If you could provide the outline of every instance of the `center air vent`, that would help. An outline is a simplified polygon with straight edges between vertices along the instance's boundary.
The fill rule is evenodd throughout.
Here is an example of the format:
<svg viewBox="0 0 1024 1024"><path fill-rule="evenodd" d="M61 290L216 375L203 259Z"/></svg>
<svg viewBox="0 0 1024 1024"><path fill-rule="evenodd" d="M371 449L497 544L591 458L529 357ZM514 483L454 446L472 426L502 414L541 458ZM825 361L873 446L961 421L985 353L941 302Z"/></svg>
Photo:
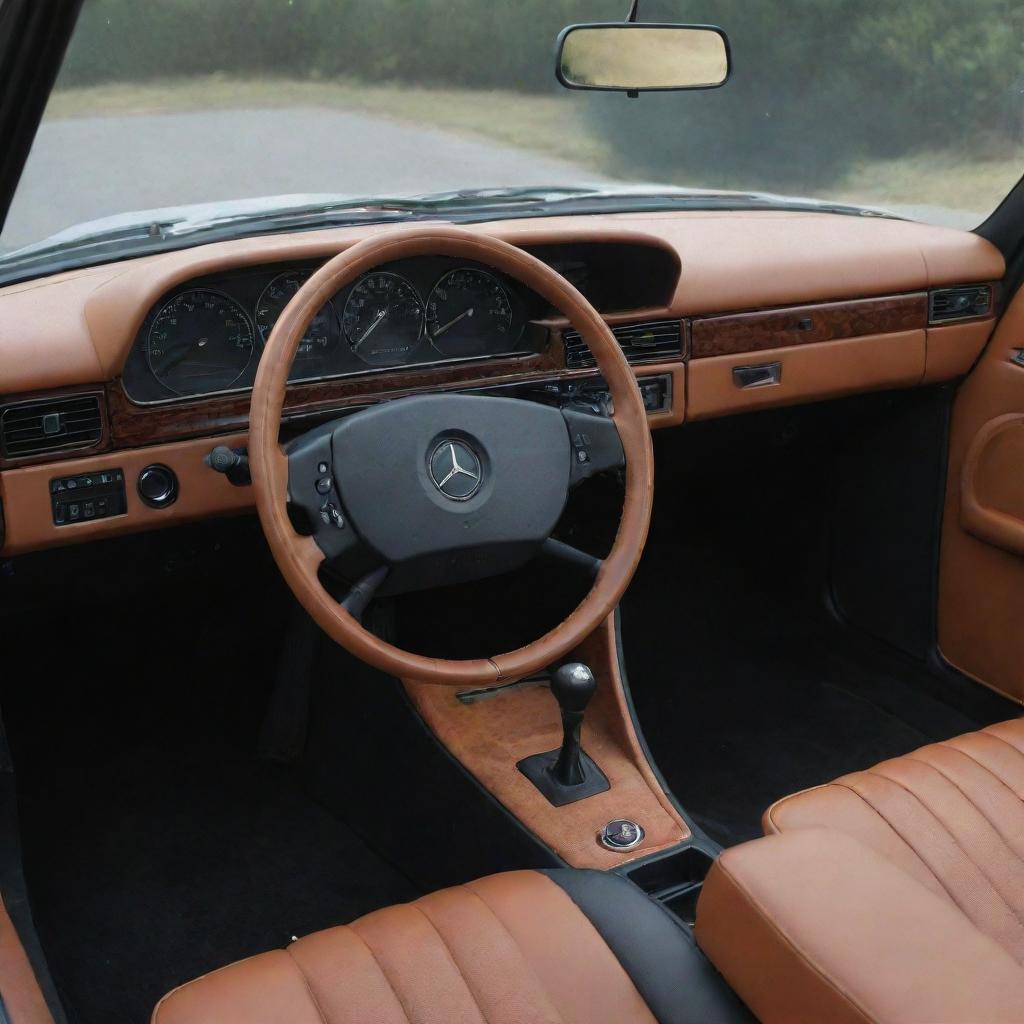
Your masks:
<svg viewBox="0 0 1024 1024"><path fill-rule="evenodd" d="M632 363L648 361L655 361L682 356L682 338L680 321L661 321L640 324L626 325L613 328L613 332L628 361ZM563 335L566 365L570 369L593 367L597 364L593 354L576 331L565 331Z"/></svg>
<svg viewBox="0 0 1024 1024"><path fill-rule="evenodd" d="M939 323L952 320L970 319L989 315L992 307L992 288L987 285L938 289L931 291L929 298L929 323Z"/></svg>
<svg viewBox="0 0 1024 1024"><path fill-rule="evenodd" d="M102 438L102 419L99 398L95 395L84 395L77 397L11 404L0 409L0 454L7 459L22 458L47 453L92 447Z"/></svg>

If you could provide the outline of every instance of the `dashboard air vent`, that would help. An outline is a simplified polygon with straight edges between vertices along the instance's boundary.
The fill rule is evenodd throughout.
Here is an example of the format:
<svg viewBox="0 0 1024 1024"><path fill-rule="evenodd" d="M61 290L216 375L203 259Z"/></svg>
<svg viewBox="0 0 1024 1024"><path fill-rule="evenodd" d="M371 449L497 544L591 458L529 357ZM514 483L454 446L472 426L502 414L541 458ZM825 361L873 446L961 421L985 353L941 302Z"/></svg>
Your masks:
<svg viewBox="0 0 1024 1024"><path fill-rule="evenodd" d="M613 332L628 361L632 363L653 360L659 360L682 356L682 334L680 321L660 321L614 327ZM574 331L567 331L562 334L567 368L573 369L592 367L597 365L593 355L578 333Z"/></svg>
<svg viewBox="0 0 1024 1024"><path fill-rule="evenodd" d="M21 458L46 453L91 447L99 442L102 436L102 419L99 398L95 394L12 404L0 409L0 454L7 459Z"/></svg>
<svg viewBox="0 0 1024 1024"><path fill-rule="evenodd" d="M992 310L992 288L988 285L977 286L950 288L933 290L929 297L929 323L935 323L987 316Z"/></svg>

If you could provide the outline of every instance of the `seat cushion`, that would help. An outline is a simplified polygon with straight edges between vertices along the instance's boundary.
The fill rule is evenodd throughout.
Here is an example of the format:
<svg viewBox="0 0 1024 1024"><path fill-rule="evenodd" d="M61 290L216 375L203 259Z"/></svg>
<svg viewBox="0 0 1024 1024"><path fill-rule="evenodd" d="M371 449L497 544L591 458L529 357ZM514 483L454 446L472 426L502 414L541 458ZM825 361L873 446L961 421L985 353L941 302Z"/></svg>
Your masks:
<svg viewBox="0 0 1024 1024"><path fill-rule="evenodd" d="M1017 719L922 748L907 755L840 778L827 785L786 797L769 808L764 817L765 832L776 833L823 826L850 836L877 852L935 895L955 905L975 927L1001 945L1018 963L1024 964L1024 719Z"/></svg>
<svg viewBox="0 0 1024 1024"><path fill-rule="evenodd" d="M727 850L711 869L698 902L696 935L703 950L763 1024L1018 1024L1024 1017L1024 970L997 942L973 926L949 899L939 896L882 855L837 830L807 827L749 842Z"/></svg>
<svg viewBox="0 0 1024 1024"><path fill-rule="evenodd" d="M936 744L776 802L764 815L767 837L726 851L711 869L699 901L696 932L701 947L761 1021L794 1024L816 1021L957 1024L1024 1021L1024 720L1014 720Z"/></svg>
<svg viewBox="0 0 1024 1024"><path fill-rule="evenodd" d="M675 920L628 881L604 872L526 871L497 875L369 914L355 922L299 939L286 949L265 953L206 975L173 991L157 1005L152 1019L157 1024L407 1024L411 1022L465 1024L677 1024L748 1021L752 1019Z"/></svg>

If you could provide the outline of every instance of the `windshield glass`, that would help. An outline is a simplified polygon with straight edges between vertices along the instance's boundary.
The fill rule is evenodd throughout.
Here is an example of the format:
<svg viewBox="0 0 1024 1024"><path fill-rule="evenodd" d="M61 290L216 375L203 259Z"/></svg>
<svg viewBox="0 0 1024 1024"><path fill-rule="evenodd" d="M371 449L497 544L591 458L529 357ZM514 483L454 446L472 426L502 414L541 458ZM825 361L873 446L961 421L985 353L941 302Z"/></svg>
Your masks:
<svg viewBox="0 0 1024 1024"><path fill-rule="evenodd" d="M0 240L0 251L20 248L82 223L124 214L123 223L147 222L138 212L203 203L205 217L231 213L233 200L290 196L290 203L513 187L585 186L617 191L630 187L761 191L883 208L901 216L971 229L985 218L1019 178L1024 161L1021 133L1024 9L1011 0L804 0L775 4L733 0L640 0L640 20L717 23L731 38L732 78L718 90L640 94L566 91L554 79L554 41L560 28L575 21L620 21L628 0L160 0L87 0Z"/></svg>

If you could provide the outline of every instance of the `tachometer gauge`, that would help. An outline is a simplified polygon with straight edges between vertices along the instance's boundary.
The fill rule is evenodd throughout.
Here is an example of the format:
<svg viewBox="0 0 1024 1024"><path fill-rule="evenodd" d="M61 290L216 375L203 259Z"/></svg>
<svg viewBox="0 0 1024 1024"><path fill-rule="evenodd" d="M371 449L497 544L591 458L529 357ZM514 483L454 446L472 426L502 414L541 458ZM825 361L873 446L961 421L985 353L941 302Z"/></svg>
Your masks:
<svg viewBox="0 0 1024 1024"><path fill-rule="evenodd" d="M369 365L388 366L402 364L421 341L423 325L423 306L419 293L407 279L394 273L379 271L366 275L351 290L344 309L342 321L345 334L353 353Z"/></svg>
<svg viewBox="0 0 1024 1024"><path fill-rule="evenodd" d="M225 294L210 289L196 288L182 292L165 303L155 316L146 343L147 362L154 377L170 391L183 396L227 390L240 379L248 367L254 353L254 332L251 322L240 304Z"/></svg>
<svg viewBox="0 0 1024 1024"><path fill-rule="evenodd" d="M447 358L464 358L507 351L511 343L512 311L507 291L497 278L484 271L468 267L450 270L436 283L428 299L425 318L427 334L436 350Z"/></svg>
<svg viewBox="0 0 1024 1024"><path fill-rule="evenodd" d="M315 374L318 367L336 347L339 336L336 314L332 301L328 300L322 309L317 313L302 339L295 354L291 376ZM286 272L274 277L260 295L256 308L256 324L265 345L281 312L309 277L309 272Z"/></svg>

